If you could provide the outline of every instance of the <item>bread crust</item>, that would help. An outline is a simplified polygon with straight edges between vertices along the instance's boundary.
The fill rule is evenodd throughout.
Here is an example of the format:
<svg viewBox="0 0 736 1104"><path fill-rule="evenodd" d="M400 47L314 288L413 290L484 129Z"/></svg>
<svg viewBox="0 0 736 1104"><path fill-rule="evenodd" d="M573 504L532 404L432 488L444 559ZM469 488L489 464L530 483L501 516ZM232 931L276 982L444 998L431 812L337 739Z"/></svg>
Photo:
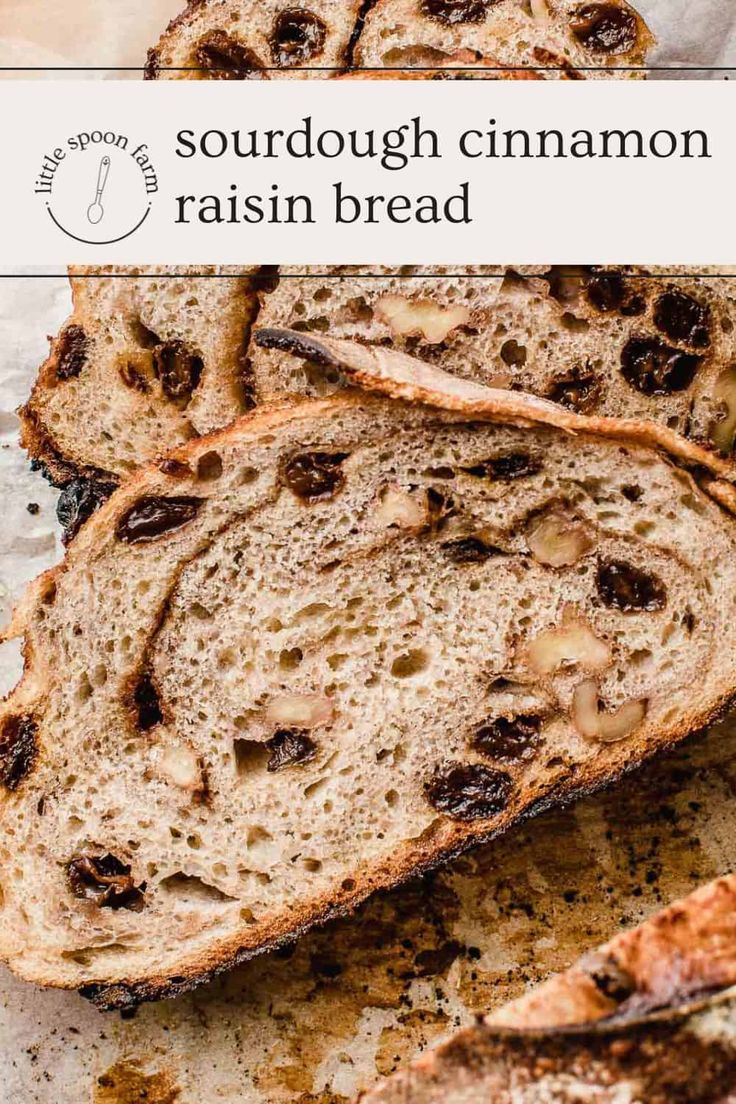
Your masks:
<svg viewBox="0 0 736 1104"><path fill-rule="evenodd" d="M441 1084L449 1093L460 1083L481 1086L495 1074L499 1100L505 1100L513 1079L521 1073L531 1085L558 1077L578 1080L588 1091L635 1080L647 1082L646 1100L710 1101L714 1090L726 1091L736 1073L736 1052L726 1033L722 1039L713 1031L700 1033L696 1013L723 1005L734 1007L736 978L736 875L728 875L702 886L686 898L673 903L634 929L620 933L593 952L585 953L576 964L465 1030L360 1096L362 1104L413 1104L441 1099L436 1093ZM558 1084L553 1100L568 1099ZM572 1084L570 1099L578 1099Z"/></svg>
<svg viewBox="0 0 736 1104"><path fill-rule="evenodd" d="M102 1008L119 1008L182 993L249 958L289 942L313 926L352 911L367 895L427 871L476 844L493 838L513 825L550 807L567 803L610 783L653 753L653 747L620 750L609 769L592 769L538 794L526 807L503 814L490 832L457 823L444 827L439 838L420 839L365 875L356 877L353 889L326 897L290 918L269 924L256 943L248 943L245 927L236 938L213 944L207 951L183 958L174 976L153 975L142 979L122 978L83 986L82 993ZM606 419L586 419L529 396L490 391L454 380L445 392L445 374L412 369L398 353L387 359L371 350L360 349L359 364L355 368L354 353L341 342L316 342L294 333L261 335L261 340L282 342L305 356L328 355L366 388L447 411L447 419L494 420L526 425L554 426L568 431L610 437L665 449L671 444L676 457L692 459L692 448L651 426L608 423ZM35 670L32 623L36 609L63 574L86 558L124 510L144 493L155 493L172 486L172 477L164 474L156 463L139 470L86 524L69 549L65 561L45 575L29 593L7 635L25 633L26 669L22 680L1 712L5 716L20 705L27 707L42 693L43 673ZM199 439L175 451L168 460L193 463L219 444L237 441L240 445L303 419L334 418L354 406L379 408L385 400L347 391L324 400L287 401L258 409L227 428ZM658 741L657 750L664 750L726 711L733 691L730 687L705 715L690 715ZM34 981L57 986L59 979L31 971ZM12 969L24 975L24 962L10 956ZM402 370L396 370L398 356Z"/></svg>

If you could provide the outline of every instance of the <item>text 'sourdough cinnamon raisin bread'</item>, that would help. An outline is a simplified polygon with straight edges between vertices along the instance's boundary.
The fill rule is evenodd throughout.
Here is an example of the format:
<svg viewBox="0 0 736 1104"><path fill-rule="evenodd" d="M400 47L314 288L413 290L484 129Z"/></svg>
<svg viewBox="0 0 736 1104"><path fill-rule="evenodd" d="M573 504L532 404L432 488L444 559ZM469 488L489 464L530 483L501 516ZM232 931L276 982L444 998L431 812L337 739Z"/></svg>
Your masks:
<svg viewBox="0 0 736 1104"><path fill-rule="evenodd" d="M410 358L358 348L355 375L379 390L404 392L411 402L354 392L264 408L134 474L80 531L61 566L39 579L20 608L11 631L25 634L26 671L0 712L0 955L16 972L43 984L78 988L105 1007L181 991L354 905L373 891L429 867L540 809L601 785L704 723L726 704L736 684L736 522L699 488L683 467L698 451L664 428L583 418L528 396L492 391L420 366L412 389ZM300 334L266 335L312 356L339 356L341 342L317 348ZM656 446L671 443L679 462Z"/></svg>
<svg viewBox="0 0 736 1104"><path fill-rule="evenodd" d="M68 488L63 511L86 513L106 496L118 480L149 459L238 416L248 405L248 378L245 373L245 343L256 305L255 289L247 276L232 276L232 270L202 267L197 269L152 267L80 268L69 270L74 311L55 339L28 401L21 412L21 441L33 459L43 465L55 482Z"/></svg>
<svg viewBox="0 0 736 1104"><path fill-rule="evenodd" d="M708 884L640 925L583 956L573 967L469 1028L360 1097L361 1104L477 1104L480 1100L501 1104L612 1104L616 1102L651 1104L728 1104L736 1095L736 879L733 874Z"/></svg>
<svg viewBox="0 0 736 1104"><path fill-rule="evenodd" d="M568 79L643 75L637 68L643 66L653 39L640 15L625 1L582 3L577 0L390 0L378 0L367 13L354 53L356 68L430 68L434 66L472 67L515 66L539 71L539 75Z"/></svg>
<svg viewBox="0 0 736 1104"><path fill-rule="evenodd" d="M348 65L350 47L357 29L362 0L310 0L305 5L287 0L191 0L184 11L171 22L155 48L148 51L147 79L268 79L272 69L280 77L327 77Z"/></svg>

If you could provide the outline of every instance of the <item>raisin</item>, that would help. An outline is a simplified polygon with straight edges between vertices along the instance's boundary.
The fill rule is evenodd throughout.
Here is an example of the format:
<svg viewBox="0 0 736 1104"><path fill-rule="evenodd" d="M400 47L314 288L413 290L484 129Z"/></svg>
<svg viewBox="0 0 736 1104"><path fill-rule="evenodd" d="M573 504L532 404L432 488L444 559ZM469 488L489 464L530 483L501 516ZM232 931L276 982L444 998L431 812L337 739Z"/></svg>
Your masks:
<svg viewBox="0 0 736 1104"><path fill-rule="evenodd" d="M288 766L309 762L315 757L317 750L317 744L301 730L284 729L276 732L266 743L271 753L267 766L267 772L276 772Z"/></svg>
<svg viewBox="0 0 736 1104"><path fill-rule="evenodd" d="M526 452L512 452L481 461L463 470L467 473L476 477L503 480L511 480L536 474L542 469L542 461Z"/></svg>
<svg viewBox="0 0 736 1104"><path fill-rule="evenodd" d="M610 560L599 564L596 579L597 588L601 599L606 606L625 612L636 610L655 611L662 609L666 605L667 593L665 585L656 575L648 573L622 561Z"/></svg>
<svg viewBox="0 0 736 1104"><path fill-rule="evenodd" d="M653 317L655 325L671 339L684 342L696 348L706 348L710 343L710 339L708 326L710 319L710 311L707 305L702 304L690 296L678 290L670 290L661 295L655 304Z"/></svg>
<svg viewBox="0 0 736 1104"><path fill-rule="evenodd" d="M309 503L331 498L340 490L344 483L344 476L341 469L341 465L348 455L344 453L334 453L315 452L296 455L286 462L283 473L284 481L289 489L298 497Z"/></svg>
<svg viewBox="0 0 736 1104"><path fill-rule="evenodd" d="M453 562L463 564L480 563L492 557L506 554L501 548L486 543L480 538L470 536L453 541L444 543L440 546Z"/></svg>
<svg viewBox="0 0 736 1104"><path fill-rule="evenodd" d="M601 392L601 381L592 371L576 367L567 375L556 380L549 391L547 396L550 400L576 412L584 414L588 413L595 408L599 401Z"/></svg>
<svg viewBox="0 0 736 1104"><path fill-rule="evenodd" d="M137 711L137 724L142 731L146 731L163 722L163 715L157 690L149 671L145 671L141 675L136 685L133 695L134 704Z"/></svg>
<svg viewBox="0 0 736 1104"><path fill-rule="evenodd" d="M25 715L8 717L4 722L0 736L0 782L8 791L14 791L31 770L38 755L37 726L32 717Z"/></svg>
<svg viewBox="0 0 736 1104"><path fill-rule="evenodd" d="M271 40L271 53L274 61L278 66L288 67L295 66L317 57L322 53L327 35L327 28L324 22L311 12L305 9L294 8L282 11L275 20Z"/></svg>
<svg viewBox="0 0 736 1104"><path fill-rule="evenodd" d="M655 337L642 337L636 336L629 339L621 353L621 370L626 381L635 389L646 395L662 395L684 390L690 386L702 358L694 354L685 353L667 344Z"/></svg>
<svg viewBox="0 0 736 1104"><path fill-rule="evenodd" d="M538 747L542 716L535 714L528 714L510 718L500 717L490 723L479 728L469 743L473 749L487 758L509 764L528 760L534 756Z"/></svg>
<svg viewBox="0 0 736 1104"><path fill-rule="evenodd" d="M625 297L625 285L622 275L615 273L603 273L593 277L588 281L586 291L589 300L596 309L602 312L614 311L620 309Z"/></svg>
<svg viewBox="0 0 736 1104"><path fill-rule="evenodd" d="M632 976L613 959L598 952L594 952L584 958L580 964L601 993L605 996L619 1004L630 997L636 990L636 984Z"/></svg>
<svg viewBox="0 0 736 1104"><path fill-rule="evenodd" d="M136 365L127 361L119 366L119 374L124 384L131 389L144 393L148 393L149 389L148 381Z"/></svg>
<svg viewBox="0 0 736 1104"><path fill-rule="evenodd" d="M421 0L421 12L427 17L447 25L481 22L485 17L488 9L495 0Z"/></svg>
<svg viewBox="0 0 736 1104"><path fill-rule="evenodd" d="M205 79L225 80L268 79L257 56L240 42L224 31L218 29L212 31L198 42L194 52L194 59L198 68L204 71Z"/></svg>
<svg viewBox="0 0 736 1104"><path fill-rule="evenodd" d="M56 353L56 375L59 380L66 380L78 376L87 359L89 340L83 328L75 323L66 327L62 332L59 338Z"/></svg>
<svg viewBox="0 0 736 1104"><path fill-rule="evenodd" d="M164 458L158 462L158 467L161 472L171 477L178 478L183 478L190 477L194 474L188 464L175 458Z"/></svg>
<svg viewBox="0 0 736 1104"><path fill-rule="evenodd" d="M79 477L66 484L61 491L57 504L56 511L57 518L63 530L63 543L67 544L76 534L84 523L110 496L118 488L115 482L102 481L84 477Z"/></svg>
<svg viewBox="0 0 736 1104"><path fill-rule="evenodd" d="M67 866L67 872L72 891L76 897L92 900L101 908L106 907L116 910L122 908L140 912L145 904L144 894L146 882L136 886L131 875L131 866L123 863L113 855L109 853L100 857L84 855L72 859Z"/></svg>
<svg viewBox="0 0 736 1104"><path fill-rule="evenodd" d="M425 784L425 793L428 801L435 809L459 820L487 819L500 813L506 806L512 785L510 776L481 764L451 763L437 771L431 781Z"/></svg>
<svg viewBox="0 0 736 1104"><path fill-rule="evenodd" d="M203 368L203 360L199 355L189 350L185 344L177 339L158 345L153 352L153 365L156 375L160 379L163 391L170 399L189 399L199 382Z"/></svg>
<svg viewBox="0 0 736 1104"><path fill-rule="evenodd" d="M142 497L122 515L117 524L116 535L120 540L130 544L146 542L156 539L165 533L177 530L195 518L204 500L188 496L168 497L151 495Z"/></svg>
<svg viewBox="0 0 736 1104"><path fill-rule="evenodd" d="M575 37L582 46L591 51L615 55L626 53L636 44L638 29L636 16L630 11L623 9L612 3L591 3L578 8L574 14L571 24L571 29Z"/></svg>

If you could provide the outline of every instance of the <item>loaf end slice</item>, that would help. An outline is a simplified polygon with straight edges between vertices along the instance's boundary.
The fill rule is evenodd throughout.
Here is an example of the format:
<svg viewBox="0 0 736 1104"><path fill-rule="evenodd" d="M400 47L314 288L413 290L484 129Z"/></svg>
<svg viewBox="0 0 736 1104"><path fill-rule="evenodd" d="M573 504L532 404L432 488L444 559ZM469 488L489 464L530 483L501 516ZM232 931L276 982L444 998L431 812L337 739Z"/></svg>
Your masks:
<svg viewBox="0 0 736 1104"><path fill-rule="evenodd" d="M361 1104L458 1104L488 1098L503 1104L520 1099L565 1104L582 1099L600 1104L617 1098L699 1104L729 1098L736 1074L736 911L736 877L727 876L704 886L596 950L587 952L574 966L466 1030L360 1097Z"/></svg>
<svg viewBox="0 0 736 1104"><path fill-rule="evenodd" d="M580 422L574 440L546 405L516 396L513 412L479 397L459 412L435 394L432 406L348 392L330 398L266 407L134 474L80 531L61 566L38 581L15 624L25 635L26 674L0 711L0 953L16 972L39 983L79 989L106 1008L186 990L235 963L291 939L310 926L352 909L372 891L410 877L556 803L597 788L702 725L727 705L736 681L736 523L666 453Z"/></svg>
<svg viewBox="0 0 736 1104"><path fill-rule="evenodd" d="M367 13L355 50L356 67L431 70L435 67L454 67L459 75L491 74L494 67L516 67L519 71L559 79L611 78L643 76L646 58L654 40L643 19L632 6L619 0L581 4L576 0L438 0L378 0Z"/></svg>
<svg viewBox="0 0 736 1104"><path fill-rule="evenodd" d="M304 6L278 0L257 3L253 0L191 0L184 11L171 22L155 47L148 51L146 79L268 79L275 70L280 78L327 77L347 66L362 7L361 0L315 0Z"/></svg>

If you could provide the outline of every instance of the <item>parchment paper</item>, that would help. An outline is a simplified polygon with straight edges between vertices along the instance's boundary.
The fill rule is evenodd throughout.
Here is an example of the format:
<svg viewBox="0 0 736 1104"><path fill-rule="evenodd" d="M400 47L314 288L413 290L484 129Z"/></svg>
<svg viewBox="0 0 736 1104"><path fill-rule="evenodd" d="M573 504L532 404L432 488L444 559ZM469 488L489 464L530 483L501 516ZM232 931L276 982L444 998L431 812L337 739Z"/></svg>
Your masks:
<svg viewBox="0 0 736 1104"><path fill-rule="evenodd" d="M155 43L168 20L184 6L183 0L33 0L0 0L0 66L143 66L147 48ZM658 47L651 60L654 65L736 66L736 4L731 0L635 0L635 4L657 36ZM97 79L125 77L124 73L109 72L67 74L72 77ZM0 74L5 76L61 78L64 73L32 73ZM707 73L683 74L705 77Z"/></svg>

